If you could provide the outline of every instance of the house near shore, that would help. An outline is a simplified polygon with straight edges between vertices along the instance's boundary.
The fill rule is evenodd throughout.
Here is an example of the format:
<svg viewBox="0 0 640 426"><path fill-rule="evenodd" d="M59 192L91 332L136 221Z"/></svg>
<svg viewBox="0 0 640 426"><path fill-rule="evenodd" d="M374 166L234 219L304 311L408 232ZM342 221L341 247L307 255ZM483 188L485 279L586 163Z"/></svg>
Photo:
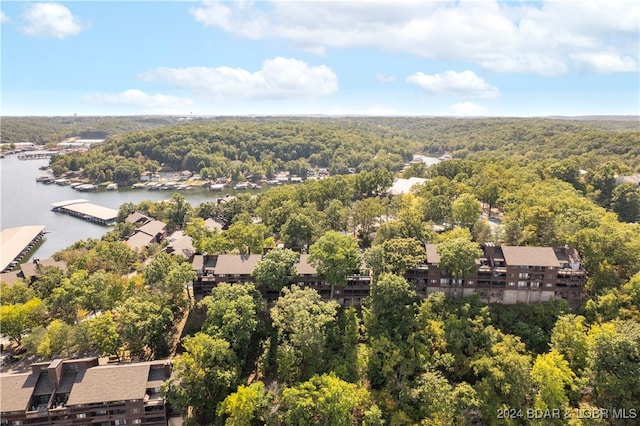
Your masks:
<svg viewBox="0 0 640 426"><path fill-rule="evenodd" d="M140 251L149 246L150 244L162 242L166 237L166 223L151 218L138 212L132 212L124 221L139 226L133 234L124 241L132 250L138 250Z"/></svg>

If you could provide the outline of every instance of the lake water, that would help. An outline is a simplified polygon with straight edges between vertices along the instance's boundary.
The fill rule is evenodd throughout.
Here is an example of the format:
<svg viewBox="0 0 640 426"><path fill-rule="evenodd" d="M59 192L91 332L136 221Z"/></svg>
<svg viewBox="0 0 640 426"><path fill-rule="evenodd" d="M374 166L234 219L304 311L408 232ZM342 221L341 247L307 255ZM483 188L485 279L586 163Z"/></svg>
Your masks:
<svg viewBox="0 0 640 426"><path fill-rule="evenodd" d="M117 210L121 204L128 202L138 203L144 200L160 201L169 199L173 191L149 191L145 189L136 189L124 188L114 191L99 190L95 192L79 192L68 186L61 186L54 184L47 185L36 182L36 177L45 173L38 168L49 164L49 160L19 160L16 155L10 155L0 160L0 229L32 225L45 225L47 233L42 243L31 255L41 258L48 258L55 252L66 247L79 240L89 238L99 238L112 227L102 226L61 213L51 212L51 203L74 199L85 199L95 204ZM201 187L186 191L178 191L194 207L203 202L211 201L234 191L230 189L223 192L211 192Z"/></svg>

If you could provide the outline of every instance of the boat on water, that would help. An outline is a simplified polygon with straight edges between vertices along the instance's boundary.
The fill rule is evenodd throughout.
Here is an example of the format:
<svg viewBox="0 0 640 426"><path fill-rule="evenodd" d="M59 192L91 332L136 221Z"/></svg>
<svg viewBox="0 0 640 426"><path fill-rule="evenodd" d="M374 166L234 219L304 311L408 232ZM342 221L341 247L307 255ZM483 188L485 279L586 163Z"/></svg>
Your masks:
<svg viewBox="0 0 640 426"><path fill-rule="evenodd" d="M54 183L61 186L65 186L70 184L72 182L68 179L65 178L55 179Z"/></svg>
<svg viewBox="0 0 640 426"><path fill-rule="evenodd" d="M234 186L235 191L236 190L246 190L249 188L249 184L247 183L239 183Z"/></svg>
<svg viewBox="0 0 640 426"><path fill-rule="evenodd" d="M220 183L218 184L211 184L209 189L211 190L209 191L222 191L225 189L225 185Z"/></svg>
<svg viewBox="0 0 640 426"><path fill-rule="evenodd" d="M94 184L83 184L76 186L74 189L85 192L88 191L92 191L97 190L98 186Z"/></svg>
<svg viewBox="0 0 640 426"><path fill-rule="evenodd" d="M54 180L54 178L52 176L48 175L42 175L37 177L36 178L36 182L41 183L51 184Z"/></svg>
<svg viewBox="0 0 640 426"><path fill-rule="evenodd" d="M132 184L132 189L142 189L146 187L146 183L139 182L141 183Z"/></svg>
<svg viewBox="0 0 640 426"><path fill-rule="evenodd" d="M116 183L111 183L106 186L106 190L117 190L118 188L118 184Z"/></svg>

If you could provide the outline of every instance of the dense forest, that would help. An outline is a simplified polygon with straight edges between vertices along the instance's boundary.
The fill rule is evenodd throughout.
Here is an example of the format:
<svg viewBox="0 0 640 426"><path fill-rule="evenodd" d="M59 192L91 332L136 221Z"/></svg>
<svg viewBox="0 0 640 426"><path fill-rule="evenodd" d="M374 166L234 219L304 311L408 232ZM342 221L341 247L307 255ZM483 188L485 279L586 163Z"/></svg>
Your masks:
<svg viewBox="0 0 640 426"><path fill-rule="evenodd" d="M62 117L19 117L5 116L1 118L2 124L0 128L0 145L9 145L13 143L30 142L40 145L52 146L65 139L73 137L92 138L99 139L139 130L150 129L157 127L175 124L179 121L177 117L149 116L103 117L66 116Z"/></svg>
<svg viewBox="0 0 640 426"><path fill-rule="evenodd" d="M108 138L107 143L87 153L60 156L51 163L56 176L70 170L83 170L84 176L95 182L115 181L121 184L133 184L143 172L156 170L162 165L178 170L189 170L210 178L226 177L236 180L271 178L276 171L283 169L305 178L305 171L314 168L328 168L331 174L346 174L352 171L382 169L397 171L416 154L439 156L449 152L454 158L476 160L488 158L515 161L575 159L581 169L589 169L608 161L614 161L624 167L624 171L637 171L640 167L640 132L635 121L593 121L501 118L483 119L407 118L243 118L197 119L151 130L142 130Z"/></svg>
<svg viewBox="0 0 640 426"><path fill-rule="evenodd" d="M121 156L142 165L166 163L185 169L187 156L197 172L224 173L224 165L246 167L247 174L288 167L291 162L308 162L308 167L332 167L332 161L341 161L355 172L270 189L254 197L243 193L226 202L190 206L178 192L166 201L121 205L118 224L100 240L80 241L54 256L66 262L68 271L46 267L37 281L2 285L2 332L34 355L44 358L94 353L135 360L173 356L174 379L163 388L170 403L184 413L191 412L190 424L265 425L368 425L637 424L640 387L640 189L630 184L616 185L615 174L639 170L640 131L625 124L533 119L371 119L223 119L114 136L101 148L51 160L56 165L75 157L79 168ZM448 301L441 292L420 299L402 273L423 261L426 242L477 250L479 243L576 247L588 274L583 304L572 308L563 300L531 305L482 304L477 297ZM286 248L270 251L256 267L254 284L221 284L197 303L187 297L184 286L195 277L189 263L164 252L160 243L136 253L121 241L135 229L123 219L133 211L142 212L190 235L198 253L260 253L281 243ZM360 268L372 277L371 293L360 310L323 300L314 289L286 285L300 252L306 252L333 287L340 288L348 271ZM385 192L413 152L437 154L451 152L454 158L430 167L417 163L405 169L402 175L428 178L410 194L389 196ZM269 308L256 289L261 284L280 291L280 298ZM203 223L212 217L224 225L222 230L210 230ZM184 318L189 317L180 343L175 330ZM607 419L593 419L605 409L610 410ZM435 232L434 224L444 225L445 232Z"/></svg>

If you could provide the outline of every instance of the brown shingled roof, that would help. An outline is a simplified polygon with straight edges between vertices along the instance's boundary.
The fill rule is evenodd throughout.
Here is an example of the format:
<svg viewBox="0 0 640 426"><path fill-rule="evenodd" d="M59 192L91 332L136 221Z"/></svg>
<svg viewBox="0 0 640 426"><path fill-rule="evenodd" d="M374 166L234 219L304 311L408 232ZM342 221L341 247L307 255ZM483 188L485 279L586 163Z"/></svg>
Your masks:
<svg viewBox="0 0 640 426"><path fill-rule="evenodd" d="M426 255L427 263L432 264L439 264L440 262L440 256L438 252L437 251L437 244L426 244L425 248L426 250Z"/></svg>
<svg viewBox="0 0 640 426"><path fill-rule="evenodd" d="M148 363L143 364L135 364L112 366L98 366L79 372L68 399L67 404L69 406L109 401L115 401L137 399L144 399L150 367Z"/></svg>
<svg viewBox="0 0 640 426"><path fill-rule="evenodd" d="M553 267L560 267L560 264L552 247L528 247L506 246L502 246L502 251L504 255L505 261L508 266L530 266Z"/></svg>
<svg viewBox="0 0 640 426"><path fill-rule="evenodd" d="M299 262L295 264L296 271L298 275L313 275L317 274L317 270L308 262L309 254L301 254Z"/></svg>
<svg viewBox="0 0 640 426"><path fill-rule="evenodd" d="M39 377L39 373L29 373L25 374L4 374L0 375L0 410L4 413L15 411L21 411L26 410Z"/></svg>
<svg viewBox="0 0 640 426"><path fill-rule="evenodd" d="M226 275L231 274L240 274L247 275L251 274L257 264L261 259L263 255L255 254L246 255L222 254L218 255L217 262L214 271L215 275L224 274Z"/></svg>

